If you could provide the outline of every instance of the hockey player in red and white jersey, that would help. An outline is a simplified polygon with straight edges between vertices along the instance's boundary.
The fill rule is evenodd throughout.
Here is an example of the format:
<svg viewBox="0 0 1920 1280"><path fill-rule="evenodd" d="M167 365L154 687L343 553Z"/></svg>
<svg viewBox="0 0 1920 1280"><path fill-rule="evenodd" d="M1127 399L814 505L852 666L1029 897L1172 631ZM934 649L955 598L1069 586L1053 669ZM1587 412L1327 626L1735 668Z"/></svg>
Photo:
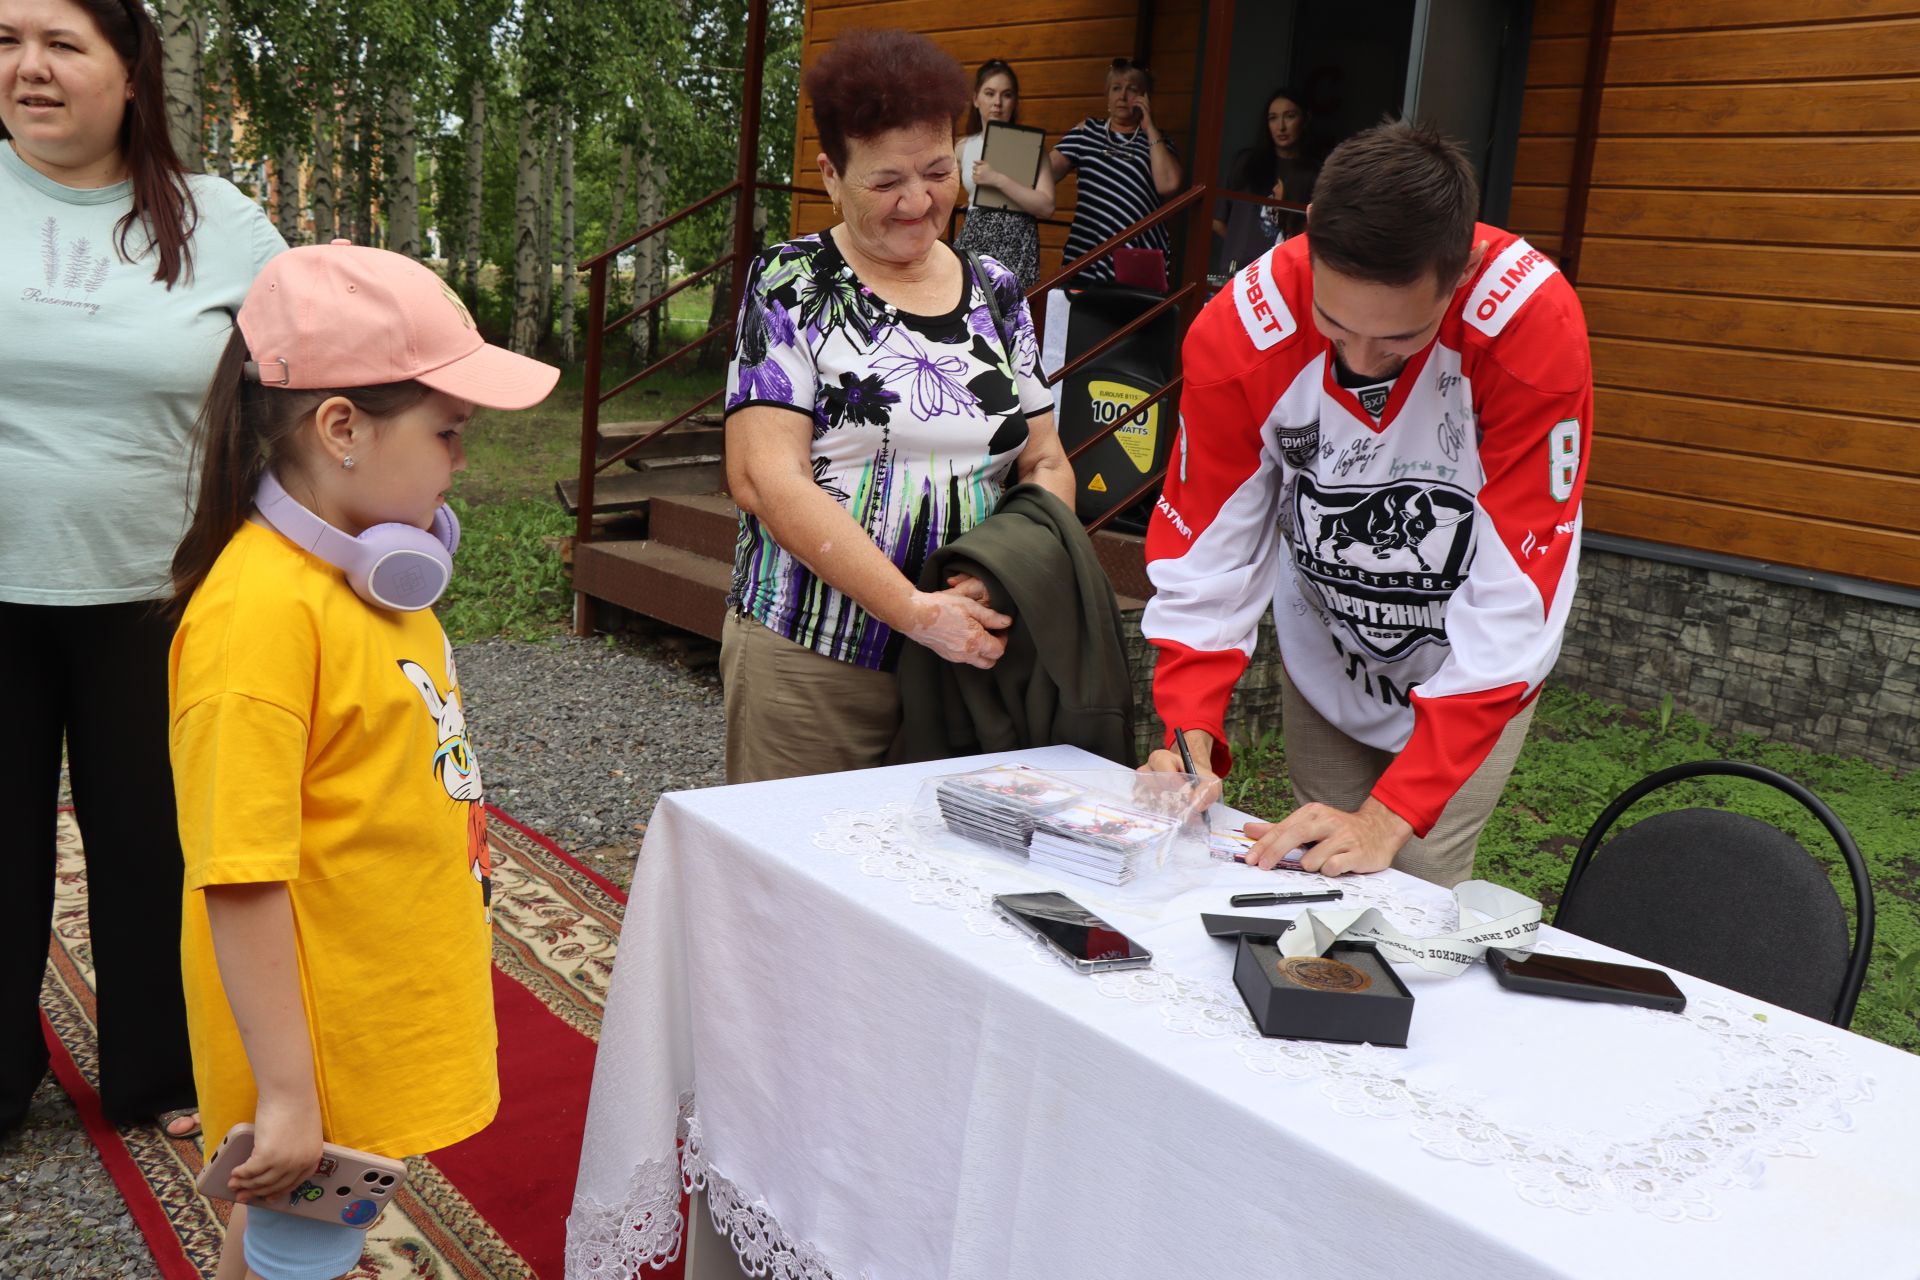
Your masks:
<svg viewBox="0 0 1920 1280"><path fill-rule="evenodd" d="M1372 128L1339 146L1322 169L1305 232L1243 270L1205 309L1185 341L1180 439L1147 539L1148 573L1155 589L1142 625L1158 652L1153 697L1169 734L1184 729L1196 760L1220 775L1231 767L1223 726L1230 693L1252 655L1262 614L1273 612L1289 688L1285 712L1289 768L1301 806L1276 824L1248 828L1260 839L1250 860L1269 868L1298 848L1298 866L1332 875L1396 866L1448 886L1470 877L1475 844L1520 749L1535 696L1557 657L1574 587L1593 399L1587 333L1576 295L1551 261L1514 234L1475 221L1478 189L1465 156L1441 136L1403 123ZM1146 767L1178 770L1179 756L1162 749Z"/></svg>

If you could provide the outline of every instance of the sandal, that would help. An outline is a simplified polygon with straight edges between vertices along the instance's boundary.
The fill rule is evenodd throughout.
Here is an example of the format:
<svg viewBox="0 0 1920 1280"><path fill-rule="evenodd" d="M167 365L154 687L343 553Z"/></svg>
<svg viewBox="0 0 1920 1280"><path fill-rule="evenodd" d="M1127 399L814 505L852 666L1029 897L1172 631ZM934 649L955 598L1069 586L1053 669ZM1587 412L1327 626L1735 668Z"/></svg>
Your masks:
<svg viewBox="0 0 1920 1280"><path fill-rule="evenodd" d="M198 1107L186 1107L161 1112L154 1118L166 1137L173 1140L188 1141L199 1137L203 1133ZM191 1127L183 1131L176 1131L174 1126L183 1119L192 1120Z"/></svg>

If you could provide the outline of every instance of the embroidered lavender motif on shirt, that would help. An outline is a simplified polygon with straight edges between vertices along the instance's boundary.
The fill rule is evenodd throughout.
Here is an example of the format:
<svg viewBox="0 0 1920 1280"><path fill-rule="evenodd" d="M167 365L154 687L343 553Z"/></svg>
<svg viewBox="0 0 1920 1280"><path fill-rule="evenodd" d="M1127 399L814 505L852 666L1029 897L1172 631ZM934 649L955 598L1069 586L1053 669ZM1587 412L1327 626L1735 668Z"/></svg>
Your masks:
<svg viewBox="0 0 1920 1280"><path fill-rule="evenodd" d="M21 300L84 310L90 317L98 312L99 304L71 295L75 292L91 295L103 286L112 269L114 259L110 253L95 258L90 240L83 235L70 242L64 254L61 249L58 221L50 214L42 224L40 254L45 289L29 286L22 291ZM67 296L49 296L51 290L59 290Z"/></svg>

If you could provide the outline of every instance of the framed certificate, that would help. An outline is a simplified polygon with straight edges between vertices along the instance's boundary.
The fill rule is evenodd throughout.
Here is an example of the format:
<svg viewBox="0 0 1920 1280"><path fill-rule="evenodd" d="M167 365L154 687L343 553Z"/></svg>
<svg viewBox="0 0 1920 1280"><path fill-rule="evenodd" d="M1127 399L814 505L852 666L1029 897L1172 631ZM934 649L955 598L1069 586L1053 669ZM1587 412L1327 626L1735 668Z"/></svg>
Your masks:
<svg viewBox="0 0 1920 1280"><path fill-rule="evenodd" d="M990 121L986 123L982 147L982 159L995 170L1030 186L1036 184L1044 149L1044 129ZM973 203L978 207L1002 209L1017 208L1016 204L997 188L981 186Z"/></svg>

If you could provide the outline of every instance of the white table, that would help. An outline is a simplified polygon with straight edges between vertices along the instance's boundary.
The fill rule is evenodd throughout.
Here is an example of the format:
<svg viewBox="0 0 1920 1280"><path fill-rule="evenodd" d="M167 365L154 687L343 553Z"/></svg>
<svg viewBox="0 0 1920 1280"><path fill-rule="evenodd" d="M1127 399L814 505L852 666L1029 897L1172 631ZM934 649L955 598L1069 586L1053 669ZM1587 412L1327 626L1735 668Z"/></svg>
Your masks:
<svg viewBox="0 0 1920 1280"><path fill-rule="evenodd" d="M948 762L667 795L654 813L638 865L604 1022L569 1240L569 1277L619 1276L678 1247L676 1140L750 1272L794 1277L967 1278L1346 1276L1420 1277L1915 1276L1920 1268L1920 1059L1682 975L1685 1015L1517 995L1498 988L1483 965L1447 980L1400 968L1417 999L1408 1049L1261 1039L1230 984L1231 945L1206 937L1194 917L1247 887L1276 887L1276 874L1212 863L1122 891L1041 873L987 852L971 860L929 853L900 834L899 818L924 779L988 762ZM998 922L990 893L1061 887L1155 950L1155 968L1088 979ZM1381 903L1415 935L1451 925L1451 895L1394 872L1347 880L1348 905ZM1011 758L1054 770L1100 763L1057 747ZM1606 957L1610 951L1548 928L1542 948Z"/></svg>

